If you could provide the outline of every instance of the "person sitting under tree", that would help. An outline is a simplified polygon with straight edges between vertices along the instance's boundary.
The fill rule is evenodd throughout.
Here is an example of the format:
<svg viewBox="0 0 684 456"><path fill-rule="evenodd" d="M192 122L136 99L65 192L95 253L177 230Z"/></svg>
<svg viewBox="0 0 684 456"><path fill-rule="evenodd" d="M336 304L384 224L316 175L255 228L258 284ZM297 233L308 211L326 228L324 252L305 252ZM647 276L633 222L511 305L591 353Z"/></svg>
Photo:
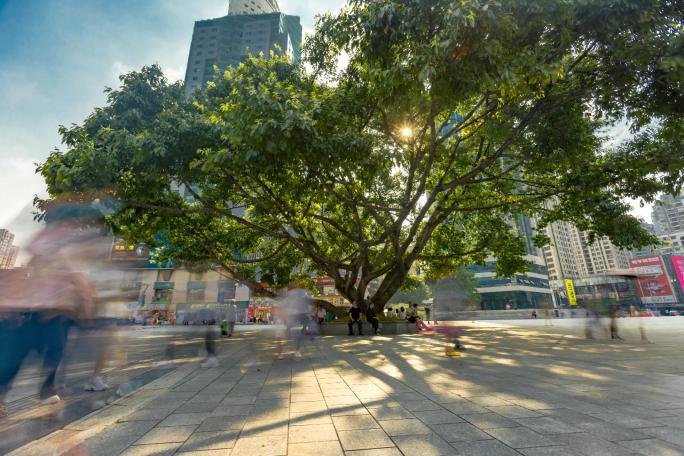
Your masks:
<svg viewBox="0 0 684 456"><path fill-rule="evenodd" d="M411 304L413 305L409 304L409 308L407 316L408 321L415 324L418 331L427 330L428 328L427 326L419 316L418 313L418 305L415 303Z"/></svg>
<svg viewBox="0 0 684 456"><path fill-rule="evenodd" d="M366 319L372 326L375 335L380 335L379 326L379 321L376 316L376 314L373 308L372 303L368 302L366 305Z"/></svg>
<svg viewBox="0 0 684 456"><path fill-rule="evenodd" d="M358 327L358 334L363 335L362 331L361 312L357 305L355 303L349 311L349 323L348 321L349 334L347 335L353 336L353 325L356 323Z"/></svg>

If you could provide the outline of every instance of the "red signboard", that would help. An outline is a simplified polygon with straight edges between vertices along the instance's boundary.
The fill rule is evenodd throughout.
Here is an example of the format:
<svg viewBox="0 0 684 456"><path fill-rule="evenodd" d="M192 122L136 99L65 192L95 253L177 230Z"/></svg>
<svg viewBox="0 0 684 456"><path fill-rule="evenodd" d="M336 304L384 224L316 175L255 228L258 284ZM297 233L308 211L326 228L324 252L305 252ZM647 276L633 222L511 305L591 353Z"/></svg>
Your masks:
<svg viewBox="0 0 684 456"><path fill-rule="evenodd" d="M671 259L675 273L677 277L681 289L684 293L684 256L672 256Z"/></svg>
<svg viewBox="0 0 684 456"><path fill-rule="evenodd" d="M630 259L630 266L637 271L638 277L639 292L643 303L651 304L664 303L672 303L676 301L669 279L664 267L661 257L656 256L642 258Z"/></svg>

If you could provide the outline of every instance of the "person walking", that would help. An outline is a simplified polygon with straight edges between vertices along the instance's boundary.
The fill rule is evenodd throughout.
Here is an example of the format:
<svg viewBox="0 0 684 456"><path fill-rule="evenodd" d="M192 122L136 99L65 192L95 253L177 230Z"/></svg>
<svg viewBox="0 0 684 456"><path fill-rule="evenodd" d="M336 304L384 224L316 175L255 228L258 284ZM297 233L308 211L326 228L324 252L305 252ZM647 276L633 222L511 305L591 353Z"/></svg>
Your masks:
<svg viewBox="0 0 684 456"><path fill-rule="evenodd" d="M217 324L217 320L215 311L206 308L202 310L202 321L205 326L206 324L205 337L205 348L207 352L207 356L200 364L200 368L214 368L219 367L220 364L216 354Z"/></svg>
<svg viewBox="0 0 684 456"><path fill-rule="evenodd" d="M617 308L611 305L609 309L610 321L610 334L611 340L618 340L622 341L623 339L619 336L618 332L617 313Z"/></svg>
<svg viewBox="0 0 684 456"><path fill-rule="evenodd" d="M349 312L349 323L348 321L349 336L354 336L353 329L353 325L357 323L358 331L358 335L363 335L362 331L361 312L357 305L355 303L351 308Z"/></svg>
<svg viewBox="0 0 684 456"><path fill-rule="evenodd" d="M227 337L232 337L235 327L237 316L237 308L235 304L229 303L226 310L227 332Z"/></svg>
<svg viewBox="0 0 684 456"><path fill-rule="evenodd" d="M101 213L84 205L67 203L49 207L44 219L46 227L32 239L27 250L32 257L26 268L11 271L1 277L0 291L0 418L7 413L2 404L25 360L33 350L43 357L43 367L47 374L41 387L39 396L43 404L54 404L61 400L56 387L56 373L64 357L69 328L80 318L92 319L92 301L88 292L88 280L72 266L73 255L78 255L84 242L100 234Z"/></svg>

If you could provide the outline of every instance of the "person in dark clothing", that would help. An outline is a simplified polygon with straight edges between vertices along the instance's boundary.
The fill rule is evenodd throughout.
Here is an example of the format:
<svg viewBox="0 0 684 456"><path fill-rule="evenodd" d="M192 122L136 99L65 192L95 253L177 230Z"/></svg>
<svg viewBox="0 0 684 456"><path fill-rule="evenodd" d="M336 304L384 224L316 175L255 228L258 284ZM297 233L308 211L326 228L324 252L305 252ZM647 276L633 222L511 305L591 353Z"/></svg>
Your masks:
<svg viewBox="0 0 684 456"><path fill-rule="evenodd" d="M610 332L610 336L612 340L618 340L622 341L623 339L619 336L618 331L617 315L618 309L611 305L609 306L610 326L609 325Z"/></svg>
<svg viewBox="0 0 684 456"><path fill-rule="evenodd" d="M350 319L348 324L349 332L349 336L353 335L353 326L355 322L358 327L358 331L359 335L363 335L362 331L361 312L359 308L355 304L350 310L349 315Z"/></svg>
<svg viewBox="0 0 684 456"><path fill-rule="evenodd" d="M372 306L372 303L366 303L367 308L366 309L366 319L372 326L374 334L376 335L380 334L379 329L379 321L376 316L376 314Z"/></svg>

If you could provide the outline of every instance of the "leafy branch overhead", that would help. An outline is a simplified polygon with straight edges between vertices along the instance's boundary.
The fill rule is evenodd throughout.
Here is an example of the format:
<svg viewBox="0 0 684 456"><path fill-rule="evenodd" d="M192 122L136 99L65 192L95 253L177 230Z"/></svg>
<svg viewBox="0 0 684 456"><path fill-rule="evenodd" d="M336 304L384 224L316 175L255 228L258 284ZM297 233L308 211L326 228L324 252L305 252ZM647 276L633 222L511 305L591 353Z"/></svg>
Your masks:
<svg viewBox="0 0 684 456"><path fill-rule="evenodd" d="M169 85L156 65L121 76L122 87L108 91L108 103L78 125L60 129L67 150L54 152L40 168L52 195L104 193L120 203L111 221L117 231L132 239L164 244L166 255L187 263L216 262L244 281L286 284L292 275L314 271L334 278L337 289L352 302L361 302L373 281L372 303L379 309L398 291L414 267L433 277L450 275L461 266L496 256L501 275L525 269L525 246L509 225L522 213L537 218L541 227L555 220L567 220L598 236L608 235L619 247L641 246L654 241L628 212L624 196L652 201L659 192L681 190L684 166L682 142L684 51L682 2L674 0L586 0L581 2L520 0L493 2L438 0L353 0L337 15L322 15L304 47L304 67L280 58L247 58L239 67L226 70L190 100L179 83ZM609 151L603 147L609 126L624 119L630 122L634 138Z"/></svg>

